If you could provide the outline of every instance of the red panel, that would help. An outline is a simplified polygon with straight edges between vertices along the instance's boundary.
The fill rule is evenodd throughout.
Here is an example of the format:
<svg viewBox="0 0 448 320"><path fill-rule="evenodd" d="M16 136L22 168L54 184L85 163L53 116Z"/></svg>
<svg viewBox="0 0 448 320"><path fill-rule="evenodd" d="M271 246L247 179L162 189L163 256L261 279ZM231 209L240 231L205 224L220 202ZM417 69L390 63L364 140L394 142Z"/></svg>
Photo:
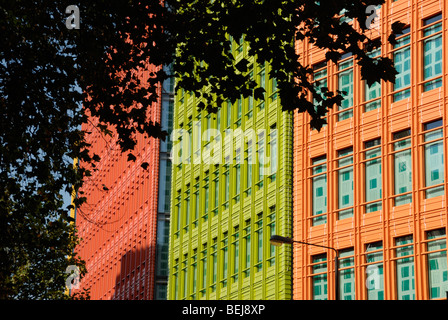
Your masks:
<svg viewBox="0 0 448 320"><path fill-rule="evenodd" d="M134 162L127 162L127 153L121 154L117 143L117 137L103 137L93 125L98 121L92 118L91 123L82 128L90 133L87 137L88 142L92 144L91 151L99 155L102 159L97 165L98 171L92 171L92 176L86 179L82 190L88 201L77 209L76 223L82 241L78 247L79 254L86 262L88 274L81 282L81 288L90 288L91 299L154 299L154 267L156 240L159 163L159 139L137 136L137 144L133 153L138 159ZM160 122L161 112L161 99L149 109L150 121ZM152 67L142 73L142 78L146 80L149 74L157 68ZM143 161L150 164L146 171L140 166ZM103 189L103 185L109 189Z"/></svg>

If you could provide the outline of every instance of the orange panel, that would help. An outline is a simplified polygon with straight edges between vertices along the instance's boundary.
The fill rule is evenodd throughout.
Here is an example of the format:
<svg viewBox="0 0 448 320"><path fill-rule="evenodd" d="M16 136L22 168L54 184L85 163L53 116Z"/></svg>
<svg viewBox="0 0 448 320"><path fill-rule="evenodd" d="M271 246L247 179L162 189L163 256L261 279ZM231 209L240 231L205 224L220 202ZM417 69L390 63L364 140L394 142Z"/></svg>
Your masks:
<svg viewBox="0 0 448 320"><path fill-rule="evenodd" d="M355 65L353 69L353 117L337 122L336 109L328 111L328 124L320 133L309 128L309 115L294 113L294 219L293 234L295 240L333 247L340 251L346 248L354 248L355 299L367 299L365 250L367 244L382 240L384 274L384 299L398 299L395 250L395 238L407 235L413 235L413 254L415 273L415 299L430 299L426 250L426 231L442 228L446 231L448 214L446 200L448 162L444 161L444 182L445 194L434 198L425 199L423 124L438 119L443 119L443 135L444 157L448 154L447 143L448 80L447 55L447 0L400 0L395 2L386 1L381 10L379 27L383 42L382 55L392 58L393 47L386 42L392 23L399 20L410 25L411 71L410 97L393 103L392 84L381 84L381 107L364 113L364 85L360 78L359 68ZM327 299L335 299L334 252L327 249L297 244L294 248L293 299L313 299L312 276L312 256L321 253L327 253ZM423 93L423 19L442 12L443 58L442 86ZM393 133L404 129L411 129L412 187L412 203L394 206ZM381 137L382 189L381 203L383 209L365 214L365 183L363 157L364 142ZM342 220L337 219L338 198L337 151L347 147L353 147L353 216ZM312 202L311 163L312 159L326 154L327 176L327 223L312 226ZM301 63L312 65L324 60L324 53L304 42L296 44L296 50L301 54ZM338 84L335 64L329 62L327 69L329 90L336 90Z"/></svg>

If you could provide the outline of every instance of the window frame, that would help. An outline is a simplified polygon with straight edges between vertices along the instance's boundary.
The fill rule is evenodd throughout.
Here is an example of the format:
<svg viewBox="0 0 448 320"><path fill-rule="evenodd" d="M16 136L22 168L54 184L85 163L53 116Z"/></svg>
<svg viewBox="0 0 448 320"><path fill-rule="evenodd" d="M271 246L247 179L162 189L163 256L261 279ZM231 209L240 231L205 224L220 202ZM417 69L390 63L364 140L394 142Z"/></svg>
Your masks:
<svg viewBox="0 0 448 320"><path fill-rule="evenodd" d="M409 73L409 85L405 85L397 89L396 87L396 83L391 84L392 86L391 92L390 94L392 98L392 103L404 100L411 97L412 76L411 67L412 62L411 49L411 26L409 25L403 29L403 34L396 38L397 44L393 46L392 50L390 52L392 56L392 60L395 66L397 65L396 60L396 55L409 49L409 57L410 63L409 61L410 68L408 69ZM408 36L410 40L405 40L407 43L401 44L399 42L407 38ZM397 76L400 74L398 72Z"/></svg>
<svg viewBox="0 0 448 320"><path fill-rule="evenodd" d="M328 205L328 162L326 154L311 159L311 166L309 167L310 173L309 177L310 181L311 191L311 216L309 217L311 220L311 225L315 226L327 223ZM325 198L326 196L325 205L325 212L315 214L314 195L314 187L315 179L321 177L319 176L323 176L325 180ZM315 173L314 171L321 166L324 168L324 171Z"/></svg>
<svg viewBox="0 0 448 320"><path fill-rule="evenodd" d="M436 119L423 124L422 129L423 130L420 135L420 144L421 150L423 157L424 168L423 173L423 186L421 189L423 193L425 199L430 199L434 197L440 196L445 194L445 180L444 182L445 166L444 164L445 160L445 149L444 128L443 119ZM427 161L427 156L426 149L428 145L432 145L434 144L441 144L443 163L441 167L442 171L441 175L443 181L437 184L428 185L427 178L427 168L426 164L428 160ZM440 137L433 138L432 140L426 140L428 134L433 134L438 132L440 130ZM441 189L441 194L428 197L428 193L432 191L436 191L437 189ZM427 126L436 124L436 123L440 122L440 125L427 129Z"/></svg>
<svg viewBox="0 0 448 320"><path fill-rule="evenodd" d="M337 215L337 220L342 220L348 218L354 217L354 202L355 204L354 198L355 182L354 159L354 152L353 147L345 148L337 151L337 158L334 159L336 166L335 170L337 177L337 209L334 210ZM341 208L340 197L340 176L341 172L350 168L351 166L352 180L352 204ZM351 158L351 163L341 165L340 162L345 160ZM345 211L347 211L348 216L341 219L340 214ZM351 150L351 152L344 155L339 154ZM349 212L351 209L351 215Z"/></svg>
<svg viewBox="0 0 448 320"><path fill-rule="evenodd" d="M382 204L383 196L383 176L382 178L383 170L383 165L382 161L383 155L382 148L381 137L373 139L364 142L363 144L364 148L362 152L362 160L360 161L363 168L364 184L364 191L363 193L364 197L363 201L361 205L365 214L375 212L382 211L383 203ZM367 201L367 167L371 161L379 161L380 169L381 170L380 177L380 182L381 194L379 198ZM367 158L367 153L375 151L375 150L379 149L380 154L373 157ZM372 205L376 205L379 203L380 205L378 210L369 211L367 207ZM374 145L369 146L370 142ZM376 163L372 163L373 166Z"/></svg>
<svg viewBox="0 0 448 320"><path fill-rule="evenodd" d="M424 249L422 253L425 257L425 262L427 270L427 282L428 286L427 289L429 299L444 299L444 296L438 297L432 297L431 286L431 276L430 272L431 272L430 260L430 255L444 253L445 255L445 264L446 262L448 250L447 252L447 241L446 228L442 227L444 228L440 228L428 230L425 231L425 239L426 240L422 241L424 245ZM430 250L428 246L432 243L444 240L445 242L444 244L445 248ZM429 234L436 231L443 231L444 234L442 236L429 239ZM448 280L447 282L447 290L448 288ZM448 273L448 270L444 271Z"/></svg>
<svg viewBox="0 0 448 320"><path fill-rule="evenodd" d="M368 86L367 81L364 80L363 83L364 83L363 90L363 100L362 104L363 112L367 112L375 110L380 109L382 105L382 85L383 81L382 80L378 83L379 82L375 82L371 87ZM377 59L382 57L382 52L381 47L379 47L369 53L369 57L374 58L372 59ZM380 86L379 87L379 96L371 99L368 99L367 94L371 92L373 86L375 86L376 85ZM370 106L376 106L371 108Z"/></svg>
<svg viewBox="0 0 448 320"><path fill-rule="evenodd" d="M425 55L426 51L425 48L425 44L429 41L435 40L439 38L443 39L443 13L438 13L430 17L423 19L422 23L421 32L421 36L420 40L422 48L422 63L423 69L421 82L418 84L422 86L422 91L425 92L438 88L442 87L443 83L443 65L444 61L443 56L443 42L441 47L442 53L442 58L440 63L442 64L442 72L439 74L425 79ZM440 23L440 30L433 33L425 36L425 33L427 30L437 26ZM439 17L436 21L431 21L432 19ZM430 23L426 24L424 23L429 20ZM436 86L428 88L428 86L432 86L434 84Z"/></svg>
<svg viewBox="0 0 448 320"><path fill-rule="evenodd" d="M354 92L355 84L355 79L354 58L351 52L342 54L340 59L336 65L336 71L334 75L336 76L337 89L340 91L345 91L340 87L341 75L351 72L351 92L348 92L347 95L343 96L344 99L342 100L341 104L348 99L346 97L350 97L352 104L345 108L342 108L342 105L338 107L337 111L333 112L336 117L336 122L340 122L348 119L353 118L354 114L355 98ZM340 69L340 66L345 64L349 62L349 65ZM344 116L347 114L347 117Z"/></svg>
<svg viewBox="0 0 448 320"><path fill-rule="evenodd" d="M308 265L310 269L310 278L311 286L310 284L311 296L311 300L328 300L328 258L326 253L318 253L320 254L310 255L310 262ZM315 281L318 277L322 277L324 282L323 286L324 290L325 299L315 299ZM326 265L321 268L326 270L316 272L315 268L320 265ZM320 259L324 257L324 260L320 260ZM321 261L315 261L319 260Z"/></svg>
<svg viewBox="0 0 448 320"><path fill-rule="evenodd" d="M397 206L412 203L414 199L413 198L413 182L415 178L412 168L413 163L412 154L412 132L410 128L402 130L392 133L392 139L390 143L391 149L389 154L392 158L391 167L393 170L393 187L392 185L393 195L390 197L393 201L393 207ZM410 158L411 190L405 191L407 192L397 193L396 189L397 187L396 183L395 170L396 165L395 161L397 161L396 156L399 153L408 152L408 150L410 154ZM406 141L404 140L409 140L409 146L396 150L396 144L399 143ZM405 199L407 197L411 197L409 202L404 201L404 203L397 204L397 198L401 198ZM406 131L409 131L409 134L405 136L395 138L396 135L402 134Z"/></svg>

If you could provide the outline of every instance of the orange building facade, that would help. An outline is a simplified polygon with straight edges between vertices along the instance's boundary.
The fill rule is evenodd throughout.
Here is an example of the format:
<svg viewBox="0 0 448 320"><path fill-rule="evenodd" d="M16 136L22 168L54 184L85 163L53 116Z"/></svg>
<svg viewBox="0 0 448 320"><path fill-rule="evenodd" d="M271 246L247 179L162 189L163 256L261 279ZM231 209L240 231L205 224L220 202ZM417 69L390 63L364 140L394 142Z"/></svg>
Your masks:
<svg viewBox="0 0 448 320"><path fill-rule="evenodd" d="M85 260L88 273L80 282L80 289L89 288L91 299L98 300L139 300L166 299L168 260L169 203L171 176L170 143L139 135L133 154L137 158L135 162L127 161L127 153L122 154L117 142L117 136L106 137L95 127L97 120L92 118L89 125L82 128L89 133L86 138L91 145L91 151L99 155L101 159L91 177L87 178L81 191L87 199L86 203L76 209L76 224L81 241L77 249L81 258ZM160 90L159 99L149 110L149 119L154 122L161 122L164 129L169 130L172 121L170 112L173 103L172 84L166 81ZM143 82L152 70L144 70L141 75ZM149 164L146 170L140 166L144 161Z"/></svg>
<svg viewBox="0 0 448 320"><path fill-rule="evenodd" d="M398 74L395 84L382 82L369 88L361 79L359 67L350 54L344 54L338 63L325 62L324 52L305 42L295 45L305 64L314 67L315 81L331 90L339 89L347 93L341 107L330 110L327 116L328 124L319 132L309 129L309 115L294 113L294 164L293 201L294 217L293 230L294 240L331 247L337 249L339 265L338 276L339 299L375 300L416 299L445 299L448 294L448 279L446 245L447 218L448 214L446 200L447 181L448 77L447 54L448 0L388 0L377 12L378 18L371 27L371 37L382 37L382 48L373 54L393 58ZM335 254L333 250L307 245L295 244L293 258L293 299L335 299L336 291ZM394 47L387 40L394 21L401 21L408 26Z"/></svg>

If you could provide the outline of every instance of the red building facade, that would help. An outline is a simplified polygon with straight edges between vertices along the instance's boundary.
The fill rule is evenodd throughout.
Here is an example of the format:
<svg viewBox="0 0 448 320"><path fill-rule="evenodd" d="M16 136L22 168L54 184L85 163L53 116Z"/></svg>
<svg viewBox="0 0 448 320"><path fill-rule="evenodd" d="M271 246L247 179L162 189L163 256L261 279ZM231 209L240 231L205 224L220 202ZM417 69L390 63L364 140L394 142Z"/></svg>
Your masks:
<svg viewBox="0 0 448 320"><path fill-rule="evenodd" d="M168 239L170 182L171 168L169 156L169 143L152 138L137 137L137 144L133 153L137 158L135 162L127 161L127 153L122 154L117 142L117 136L106 137L95 127L97 120L91 119L90 124L82 128L89 133L86 138L91 145L91 151L99 155L101 159L91 177L87 178L81 191L87 199L86 203L76 209L76 223L81 241L77 249L82 259L86 260L87 274L80 283L80 288L90 288L91 299L100 300L149 300L166 298L166 281ZM171 83L164 83L160 91L159 101L149 108L149 121L159 122L167 130L170 126L170 107L173 99ZM152 70L145 70L142 74L143 82ZM149 164L146 170L140 166L144 161Z"/></svg>

